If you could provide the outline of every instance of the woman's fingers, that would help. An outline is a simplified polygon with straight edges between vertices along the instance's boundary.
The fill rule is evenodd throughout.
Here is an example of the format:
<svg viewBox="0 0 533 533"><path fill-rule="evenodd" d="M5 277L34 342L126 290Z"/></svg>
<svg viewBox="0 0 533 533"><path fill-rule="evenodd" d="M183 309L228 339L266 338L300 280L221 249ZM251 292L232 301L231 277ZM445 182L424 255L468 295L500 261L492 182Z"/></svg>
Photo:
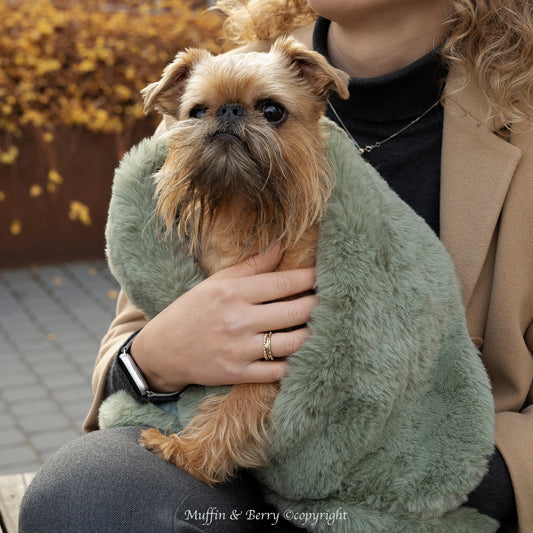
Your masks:
<svg viewBox="0 0 533 533"><path fill-rule="evenodd" d="M272 272L277 267L281 260L282 256L281 248L279 244L275 244L262 253L251 257L237 264L214 273L211 277L215 279L218 278L225 278L225 279L246 277L268 272Z"/></svg>
<svg viewBox="0 0 533 533"><path fill-rule="evenodd" d="M295 299L273 302L262 305L255 310L254 318L258 331L272 331L279 330L301 326L309 321L313 310L319 302L319 297L314 294L309 294Z"/></svg>
<svg viewBox="0 0 533 533"><path fill-rule="evenodd" d="M259 383L267 383L280 381L284 378L288 370L289 363L285 358L298 350L309 337L310 333L309 328L301 328L290 332L273 332L271 339L271 350L274 360L266 362L263 358L263 350L264 334L258 335L255 350L258 355L258 359L248 364L242 372L242 382Z"/></svg>
<svg viewBox="0 0 533 533"><path fill-rule="evenodd" d="M288 362L285 360L273 361L256 361L249 364L243 371L242 376L243 378L242 383L271 383L281 381L286 375L288 368Z"/></svg>
<svg viewBox="0 0 533 533"><path fill-rule="evenodd" d="M311 268L298 269L272 272L279 263L282 256L279 245L274 245L265 252L250 258L242 262L213 274L210 279L215 280L224 280L228 282L225 286L229 290L233 286L235 291L238 291L242 299L250 303L259 303L277 300L293 296L313 289L316 279L315 270ZM228 280L236 280L234 285Z"/></svg>
<svg viewBox="0 0 533 533"><path fill-rule="evenodd" d="M271 353L274 359L284 358L294 353L300 349L303 344L310 336L310 330L306 327L302 327L288 332L278 331L273 331L270 341L270 347ZM258 343L259 348L257 352L259 357L263 359L263 351L264 335L260 335L258 338Z"/></svg>
<svg viewBox="0 0 533 533"><path fill-rule="evenodd" d="M258 303L269 302L295 296L299 294L313 290L316 280L315 268L306 268L265 273L239 280L241 284L241 293L244 299L251 303Z"/></svg>

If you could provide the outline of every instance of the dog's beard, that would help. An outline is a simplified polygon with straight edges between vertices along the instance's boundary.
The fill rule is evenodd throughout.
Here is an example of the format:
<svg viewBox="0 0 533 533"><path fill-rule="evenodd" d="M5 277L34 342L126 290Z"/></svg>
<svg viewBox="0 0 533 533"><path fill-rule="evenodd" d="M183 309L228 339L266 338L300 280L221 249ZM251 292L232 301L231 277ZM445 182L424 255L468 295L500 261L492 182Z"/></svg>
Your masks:
<svg viewBox="0 0 533 533"><path fill-rule="evenodd" d="M205 127L199 128L196 120L178 122L170 133L171 147L167 160L156 176L157 211L165 221L168 233L177 227L178 235L196 257L200 257L205 238L210 232L215 224L223 220L227 227L227 236L240 244L242 256L247 249L264 250L272 243L282 241L288 246L294 243L307 227L318 220L329 191L329 174L326 163L319 155L322 151L310 134L308 143L299 138L298 146L282 145L275 132L250 120L224 124L215 122L207 133Z"/></svg>

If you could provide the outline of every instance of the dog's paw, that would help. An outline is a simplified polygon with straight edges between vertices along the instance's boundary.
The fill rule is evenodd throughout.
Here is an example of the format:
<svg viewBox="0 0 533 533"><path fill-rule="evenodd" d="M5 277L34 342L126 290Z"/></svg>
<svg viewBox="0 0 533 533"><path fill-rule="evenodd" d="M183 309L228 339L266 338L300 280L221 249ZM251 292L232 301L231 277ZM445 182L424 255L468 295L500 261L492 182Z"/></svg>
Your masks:
<svg viewBox="0 0 533 533"><path fill-rule="evenodd" d="M141 437L140 442L143 447L157 455L166 461L175 464L174 457L177 451L175 444L171 438L171 436L161 433L158 429L150 428L141 432Z"/></svg>
<svg viewBox="0 0 533 533"><path fill-rule="evenodd" d="M227 481L234 475L232 468L224 464L217 464L216 460L210 459L195 439L188 438L177 434L164 435L159 430L153 428L141 431L141 445L164 460L172 464L191 475L197 479L210 486L219 483Z"/></svg>

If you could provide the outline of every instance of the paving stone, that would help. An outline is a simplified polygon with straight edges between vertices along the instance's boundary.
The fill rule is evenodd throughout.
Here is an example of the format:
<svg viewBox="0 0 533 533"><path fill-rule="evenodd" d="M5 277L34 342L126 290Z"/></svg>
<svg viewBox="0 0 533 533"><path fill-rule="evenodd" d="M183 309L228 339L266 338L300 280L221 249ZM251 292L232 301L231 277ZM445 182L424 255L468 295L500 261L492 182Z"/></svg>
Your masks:
<svg viewBox="0 0 533 533"><path fill-rule="evenodd" d="M72 426L70 419L58 409L43 416L43 414L28 416L19 421L25 433L32 442L36 435L45 432L56 430L58 431L67 427Z"/></svg>
<svg viewBox="0 0 533 533"><path fill-rule="evenodd" d="M68 348L69 348L68 352L71 357L76 360L81 359L89 359L94 362L100 343L100 338L98 341L87 339L77 339L76 345L69 345ZM65 348L63 341L57 341L63 346L61 347Z"/></svg>
<svg viewBox="0 0 533 533"><path fill-rule="evenodd" d="M37 454L26 446L13 445L0 448L0 468L7 467L11 464L35 463L39 458Z"/></svg>
<svg viewBox="0 0 533 533"><path fill-rule="evenodd" d="M72 421L79 425L84 421L93 401L93 394L90 387L83 388L79 387L75 390L54 391L53 394L55 401L60 405L62 410L69 416Z"/></svg>
<svg viewBox="0 0 533 533"><path fill-rule="evenodd" d="M0 455L2 452L3 448L15 446L25 442L26 438L25 433L15 426L13 425L7 427L3 427L0 433Z"/></svg>
<svg viewBox="0 0 533 533"><path fill-rule="evenodd" d="M65 428L58 430L35 434L32 440L36 450L39 455L46 452L55 451L68 442L80 435L80 432L70 428Z"/></svg>
<svg viewBox="0 0 533 533"><path fill-rule="evenodd" d="M74 403L82 401L84 402L91 403L93 398L93 394L91 388L81 387L71 387L73 388L53 391L52 395L55 401L62 405L69 402L74 402Z"/></svg>
<svg viewBox="0 0 533 533"><path fill-rule="evenodd" d="M2 304L0 307L0 324L5 324L7 320L19 319L25 316L25 312L17 301L10 294L6 294L2 293L0 296L0 301Z"/></svg>
<svg viewBox="0 0 533 533"><path fill-rule="evenodd" d="M91 402L83 402L85 403L73 404L67 404L64 406L65 410L68 414L74 426L75 427L81 429L91 406Z"/></svg>
<svg viewBox="0 0 533 533"><path fill-rule="evenodd" d="M48 413L54 412L57 408L57 405L52 401L48 399L44 399L37 402L31 402L17 403L11 406L11 411L15 417L20 418L24 418L25 416L37 414L45 415Z"/></svg>
<svg viewBox="0 0 533 533"><path fill-rule="evenodd" d="M38 401L46 400L50 398L50 394L47 390L40 386L30 388L24 387L16 389L12 389L9 394L3 395L6 404L11 405L15 403L37 402Z"/></svg>
<svg viewBox="0 0 533 533"><path fill-rule="evenodd" d="M10 415L2 404L4 402L0 402L0 428L8 428L5 430L9 430L10 427L15 427L14 420L12 416Z"/></svg>
<svg viewBox="0 0 533 533"><path fill-rule="evenodd" d="M45 349L38 350L26 355L25 359L30 367L36 369L42 366L64 363L65 359L65 355L61 349L60 350L56 344L52 344Z"/></svg>
<svg viewBox="0 0 533 533"><path fill-rule="evenodd" d="M39 385L36 379L31 373L21 372L17 372L10 375L6 375L4 374L0 375L0 387L4 392L14 388L27 387L31 388Z"/></svg>
<svg viewBox="0 0 533 533"><path fill-rule="evenodd" d="M0 318L0 326L3 328L10 338L22 338L26 335L32 333L35 325L26 313L20 312L5 315Z"/></svg>
<svg viewBox="0 0 533 533"><path fill-rule="evenodd" d="M58 307L54 309L47 307L44 313L38 317L39 323L47 327L57 327L62 325L69 324L70 318L67 312L63 309Z"/></svg>
<svg viewBox="0 0 533 533"><path fill-rule="evenodd" d="M23 363L20 360L15 353L4 353L1 344L0 346L0 361L2 372L7 375L10 375L14 373L22 373L27 370L27 366Z"/></svg>
<svg viewBox="0 0 533 533"><path fill-rule="evenodd" d="M110 273L104 261L95 261L0 271L0 475L34 470L62 445L81 434L81 426L92 401L90 380L99 344L114 315L116 302L108 296L109 291L118 291L118 285Z"/></svg>
<svg viewBox="0 0 533 533"><path fill-rule="evenodd" d="M16 474L28 472L33 472L37 471L42 464L42 460L37 460L31 461L26 459L19 463L12 463L4 465L0 465L0 471L2 475Z"/></svg>
<svg viewBox="0 0 533 533"><path fill-rule="evenodd" d="M86 342L95 343L96 341L94 335L91 331L73 326L69 328L55 329L50 329L50 334L54 335L54 342L62 347L63 350L69 353L80 343L88 343Z"/></svg>
<svg viewBox="0 0 533 533"><path fill-rule="evenodd" d="M45 351L49 346L49 342L45 333L40 333L37 335L33 336L14 340L17 351L23 355L32 353Z"/></svg>
<svg viewBox="0 0 533 533"><path fill-rule="evenodd" d="M31 269L7 269L2 271L2 277L9 283L13 285L23 283L33 283L33 277L31 273Z"/></svg>
<svg viewBox="0 0 533 533"><path fill-rule="evenodd" d="M64 373L66 374L43 376L41 381L51 390L69 389L75 386L84 387L88 387L90 383L86 376L70 373Z"/></svg>
<svg viewBox="0 0 533 533"><path fill-rule="evenodd" d="M50 358L44 358L44 359L35 361L32 366L36 373L41 377L54 375L69 374L75 373L77 369L72 364L62 353L60 358L54 358L54 361Z"/></svg>
<svg viewBox="0 0 533 533"><path fill-rule="evenodd" d="M89 384L90 383L94 369L94 356L93 359L88 359L79 363L81 371L84 372L82 373L88 377ZM95 349L94 354L96 354L96 350Z"/></svg>

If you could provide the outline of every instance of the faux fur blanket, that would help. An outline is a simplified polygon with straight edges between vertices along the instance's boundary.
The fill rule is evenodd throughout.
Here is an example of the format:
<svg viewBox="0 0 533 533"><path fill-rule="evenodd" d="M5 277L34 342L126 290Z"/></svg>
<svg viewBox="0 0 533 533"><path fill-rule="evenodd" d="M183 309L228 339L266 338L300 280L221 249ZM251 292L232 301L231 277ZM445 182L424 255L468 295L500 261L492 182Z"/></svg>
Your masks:
<svg viewBox="0 0 533 533"><path fill-rule="evenodd" d="M310 340L290 358L290 368L274 406L274 425L269 466L254 473L263 485L266 498L282 511L288 510L300 526L305 513L345 513L331 523L324 518L306 522L309 531L364 532L494 532L496 523L472 509L459 507L483 476L493 445L493 405L488 378L467 332L459 287L449 255L433 232L358 155L346 135L327 119L323 119L328 154L336 175L336 185L320 230L317 264L317 283L320 302L312 315ZM180 244L163 240L162 227L154 221L154 183L151 176L163 163L167 149L157 138L144 140L126 155L116 173L107 227L108 257L112 271L132 301L151 318L203 278L196 262L184 253ZM152 404L139 404L121 392L105 400L100 412L100 426L147 425L178 431L184 427L205 394L228 389L190 386L179 401L177 418Z"/></svg>

